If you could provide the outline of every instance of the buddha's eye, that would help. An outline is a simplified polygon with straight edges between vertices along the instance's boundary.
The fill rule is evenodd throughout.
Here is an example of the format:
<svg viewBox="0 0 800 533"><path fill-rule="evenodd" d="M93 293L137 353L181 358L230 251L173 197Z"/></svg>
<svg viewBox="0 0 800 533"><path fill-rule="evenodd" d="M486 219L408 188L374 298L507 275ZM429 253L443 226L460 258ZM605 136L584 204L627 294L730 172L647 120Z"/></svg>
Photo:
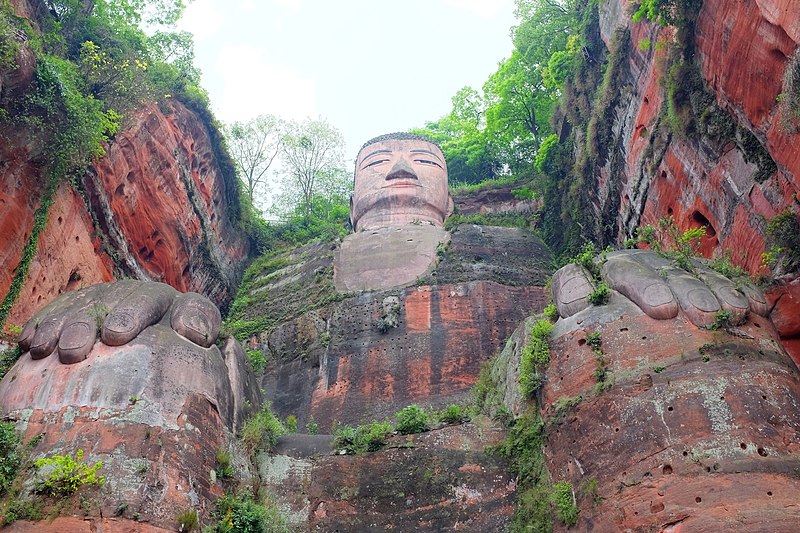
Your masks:
<svg viewBox="0 0 800 533"><path fill-rule="evenodd" d="M368 168L379 164L384 163L388 161L388 159L379 159L369 163L364 167L362 168Z"/></svg>
<svg viewBox="0 0 800 533"><path fill-rule="evenodd" d="M416 159L415 162L427 165L430 165L435 166L439 168L443 168L438 163L430 160L420 159Z"/></svg>

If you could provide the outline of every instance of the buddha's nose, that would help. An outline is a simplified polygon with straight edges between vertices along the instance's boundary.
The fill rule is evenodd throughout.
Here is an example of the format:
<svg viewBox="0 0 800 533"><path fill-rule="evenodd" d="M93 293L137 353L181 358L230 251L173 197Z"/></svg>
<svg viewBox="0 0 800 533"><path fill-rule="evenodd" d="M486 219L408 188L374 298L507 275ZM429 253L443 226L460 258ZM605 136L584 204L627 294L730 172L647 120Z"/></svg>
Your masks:
<svg viewBox="0 0 800 533"><path fill-rule="evenodd" d="M388 173L385 180L400 179L418 179L418 177L409 163L401 157Z"/></svg>

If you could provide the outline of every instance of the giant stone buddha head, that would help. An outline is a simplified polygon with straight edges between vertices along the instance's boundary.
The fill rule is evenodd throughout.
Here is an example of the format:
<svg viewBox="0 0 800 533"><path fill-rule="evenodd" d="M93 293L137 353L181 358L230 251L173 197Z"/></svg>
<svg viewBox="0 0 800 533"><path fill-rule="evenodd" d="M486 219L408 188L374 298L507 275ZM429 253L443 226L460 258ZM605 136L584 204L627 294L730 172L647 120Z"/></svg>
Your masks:
<svg viewBox="0 0 800 533"><path fill-rule="evenodd" d="M367 142L361 149L356 159L353 195L351 201L351 222L355 231L388 226L400 225L418 221L440 226L452 211L453 203L448 192L448 176L444 155L438 146L424 137L408 133L393 133L377 137Z"/></svg>

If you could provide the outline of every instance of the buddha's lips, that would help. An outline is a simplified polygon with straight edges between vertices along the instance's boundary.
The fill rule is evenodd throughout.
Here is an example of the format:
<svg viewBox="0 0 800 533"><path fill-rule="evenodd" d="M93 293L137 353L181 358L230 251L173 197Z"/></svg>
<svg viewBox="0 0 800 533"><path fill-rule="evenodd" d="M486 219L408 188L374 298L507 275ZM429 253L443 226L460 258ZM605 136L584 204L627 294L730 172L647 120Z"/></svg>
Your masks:
<svg viewBox="0 0 800 533"><path fill-rule="evenodd" d="M414 182L403 181L405 182L399 182L390 184L383 187L381 188L407 188L418 187L422 186L418 183Z"/></svg>

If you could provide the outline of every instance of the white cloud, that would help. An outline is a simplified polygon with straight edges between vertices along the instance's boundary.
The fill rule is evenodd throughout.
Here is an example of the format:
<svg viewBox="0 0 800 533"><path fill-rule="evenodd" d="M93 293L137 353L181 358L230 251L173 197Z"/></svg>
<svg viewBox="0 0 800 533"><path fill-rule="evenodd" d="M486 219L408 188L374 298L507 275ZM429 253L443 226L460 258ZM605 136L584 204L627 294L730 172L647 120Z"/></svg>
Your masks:
<svg viewBox="0 0 800 533"><path fill-rule="evenodd" d="M207 39L217 33L221 27L223 14L217 8L213 0L197 0L188 3L182 16L178 23L178 28L193 33L196 41Z"/></svg>
<svg viewBox="0 0 800 533"><path fill-rule="evenodd" d="M226 121L239 120L246 120L262 113L270 113L289 119L300 120L308 116L316 116L316 90L314 82L303 78L296 72L282 65L268 62L259 48L248 45L225 46L220 52L216 68L217 73L223 81L221 94L217 94L214 102L221 118Z"/></svg>
<svg viewBox="0 0 800 533"><path fill-rule="evenodd" d="M509 0L444 0L445 4L458 8L463 9L482 18L492 18L507 5Z"/></svg>

